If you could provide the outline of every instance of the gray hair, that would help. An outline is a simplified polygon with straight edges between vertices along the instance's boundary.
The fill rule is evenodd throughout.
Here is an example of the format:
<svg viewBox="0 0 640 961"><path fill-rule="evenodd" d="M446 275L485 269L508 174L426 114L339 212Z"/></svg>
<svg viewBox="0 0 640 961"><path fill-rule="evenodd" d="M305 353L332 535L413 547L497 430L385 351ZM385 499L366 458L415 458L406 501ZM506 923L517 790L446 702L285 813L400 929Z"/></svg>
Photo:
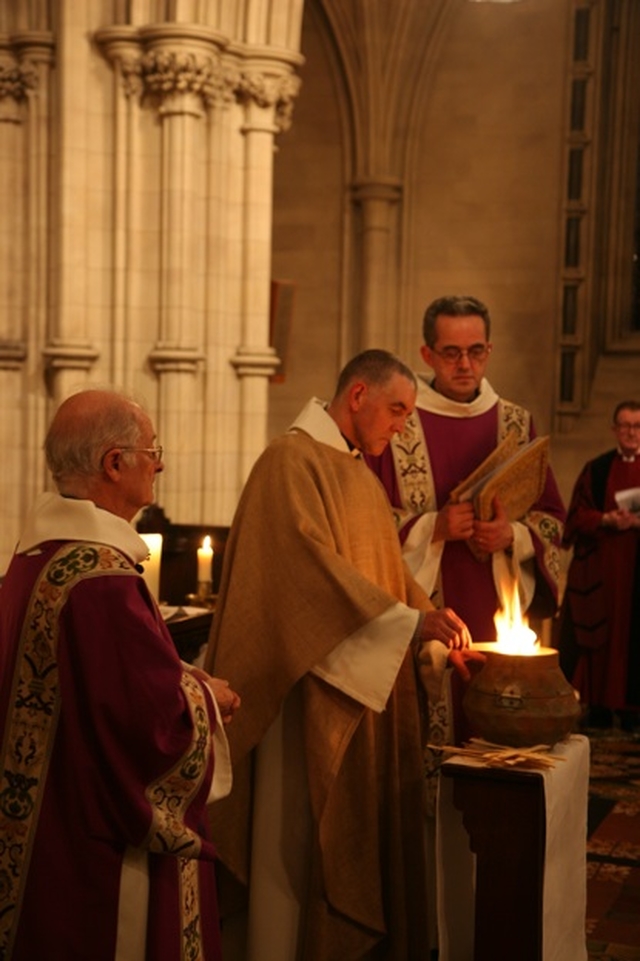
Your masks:
<svg viewBox="0 0 640 961"><path fill-rule="evenodd" d="M115 390L89 388L72 395L63 402L54 416L45 439L44 448L47 464L57 486L66 479L73 477L88 478L100 472L105 454L115 447L136 447L141 441L143 408L131 398Z"/></svg>
<svg viewBox="0 0 640 961"><path fill-rule="evenodd" d="M423 320L423 335L425 343L429 348L434 348L437 340L436 322L439 316L455 317L480 316L484 322L486 339L490 340L490 332L491 322L488 308L479 300L470 296L449 295L441 297L435 300L427 307Z"/></svg>
<svg viewBox="0 0 640 961"><path fill-rule="evenodd" d="M417 386L416 378L412 370L390 352L380 349L369 349L353 357L345 366L339 376L334 397L339 397L354 380L360 379L368 385L383 386L395 374L399 374L411 382L413 386Z"/></svg>

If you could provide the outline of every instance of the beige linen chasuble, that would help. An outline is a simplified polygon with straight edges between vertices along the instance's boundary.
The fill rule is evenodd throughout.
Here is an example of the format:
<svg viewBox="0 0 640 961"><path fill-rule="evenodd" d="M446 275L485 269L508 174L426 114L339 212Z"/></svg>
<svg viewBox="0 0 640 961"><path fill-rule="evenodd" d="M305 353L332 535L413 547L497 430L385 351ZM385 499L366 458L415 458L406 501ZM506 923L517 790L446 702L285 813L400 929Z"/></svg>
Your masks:
<svg viewBox="0 0 640 961"><path fill-rule="evenodd" d="M249 891L249 961L280 961L364 958L383 937L390 941L386 958L407 961L416 945L426 946L423 828L422 728L414 664L409 646L420 616L415 608L432 609L428 598L412 580L401 558L395 525L384 490L360 457L353 456L322 403L313 399L286 435L272 442L256 464L243 493L225 552L225 569L206 668L227 679L243 698L243 707L229 731L236 787L228 799L212 807L212 824L220 858Z"/></svg>

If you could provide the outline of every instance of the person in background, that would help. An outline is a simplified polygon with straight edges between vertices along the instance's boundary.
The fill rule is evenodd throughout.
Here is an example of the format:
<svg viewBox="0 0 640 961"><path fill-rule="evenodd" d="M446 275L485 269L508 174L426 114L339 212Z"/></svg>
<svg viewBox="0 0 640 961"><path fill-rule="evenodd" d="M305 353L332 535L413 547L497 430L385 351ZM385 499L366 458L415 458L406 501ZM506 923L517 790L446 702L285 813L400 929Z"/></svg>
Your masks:
<svg viewBox="0 0 640 961"><path fill-rule="evenodd" d="M640 402L626 399L617 405L613 414L613 429L617 446L586 463L576 481L569 508L563 546L573 551L567 574L567 586L557 627L556 645L560 651L560 662L567 677L579 692L586 712L586 726L611 727L617 714L623 728L632 731L640 725Z"/></svg>
<svg viewBox="0 0 640 961"><path fill-rule="evenodd" d="M492 348L489 310L479 299L467 296L444 296L432 302L425 311L421 357L434 373L430 376L419 375L416 408L405 428L380 455L367 457L368 464L383 483L393 508L405 559L414 577L436 604L453 608L465 621L475 643L496 640L495 616L498 609L507 607L517 586L521 610L538 618L556 613L560 567L559 553L565 512L552 471L548 468L543 495L524 516L511 523L501 502L495 498L491 520L478 520L471 500L453 504L450 496L455 487L472 473L510 432L515 432L519 446L536 437L531 415L526 409L498 396L485 376ZM457 675L452 675L452 690L431 720L441 742L462 741L471 733L462 709L463 692Z"/></svg>
<svg viewBox="0 0 640 961"><path fill-rule="evenodd" d="M416 387L413 373L385 350L368 350L352 359L341 373L332 402L311 399L287 434L272 441L253 467L241 497L226 546L221 586L205 667L228 678L246 705L229 732L235 783L230 797L211 806L213 832L225 874L237 884L236 911L222 921L226 961L341 961L345 958L396 961L429 957L425 860L423 746L428 735L422 723L420 676L433 697L448 661L467 672L469 635L465 624L450 608L437 611L404 566L392 514L384 490L363 461L363 453L381 453L414 408Z"/></svg>
<svg viewBox="0 0 640 961"><path fill-rule="evenodd" d="M240 701L228 685L182 663L140 572L148 548L130 524L138 510L153 501L154 477L164 468L151 419L136 402L116 392L96 389L77 392L60 404L45 440L46 459L59 493L42 494L29 518L0 589L0 721L2 732L2 765L0 795L0 957L14 961L87 961L159 961L166 958L198 957L208 961L220 960L213 845L206 832L206 802L231 790L231 768L223 722L230 720Z"/></svg>

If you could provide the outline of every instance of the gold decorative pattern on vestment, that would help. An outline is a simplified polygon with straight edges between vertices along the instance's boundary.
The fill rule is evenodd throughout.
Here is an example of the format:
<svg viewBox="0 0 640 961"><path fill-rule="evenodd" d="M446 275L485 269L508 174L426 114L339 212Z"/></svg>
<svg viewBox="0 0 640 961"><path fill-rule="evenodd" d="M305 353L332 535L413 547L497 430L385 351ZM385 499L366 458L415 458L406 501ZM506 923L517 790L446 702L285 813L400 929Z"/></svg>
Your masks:
<svg viewBox="0 0 640 961"><path fill-rule="evenodd" d="M192 743L188 752L173 769L151 784L145 793L152 810L152 824L145 845L152 852L178 856L181 898L180 902L183 958L187 961L199 961L203 956L197 861L201 848L201 837L185 825L186 810L202 786L212 753L212 741L205 696L200 683L185 670L180 681L193 723Z"/></svg>
<svg viewBox="0 0 640 961"><path fill-rule="evenodd" d="M43 568L32 591L24 621L17 654L10 703L9 721L2 747L2 766L0 778L0 899L2 903L0 914L0 959L10 958L22 898L59 715L60 699L57 657L59 618L71 590L83 578L96 575L133 573L133 566L122 554L108 546L78 542L65 544Z"/></svg>
<svg viewBox="0 0 640 961"><path fill-rule="evenodd" d="M500 399L498 402L498 440L503 440L510 431L515 431L518 436L518 440L519 444L524 444L528 442L530 438L530 429L531 415L526 409L508 400Z"/></svg>
<svg viewBox="0 0 640 961"><path fill-rule="evenodd" d="M529 511L524 520L527 526L537 537L543 545L543 564L551 576L555 584L558 584L561 571L560 546L563 534L563 525L553 516L540 511Z"/></svg>
<svg viewBox="0 0 640 961"><path fill-rule="evenodd" d="M394 517L399 530L411 518L429 511L437 510L433 473L419 413L415 411L407 418L404 431L393 438L391 445L402 508L394 508Z"/></svg>
<svg viewBox="0 0 640 961"><path fill-rule="evenodd" d="M421 420L417 408L407 419L404 432L394 437L391 446L402 507L393 509L394 515L398 529L402 528L410 519L427 512L437 511L437 506L433 473ZM504 439L511 431L517 434L519 445L529 441L530 415L527 410L509 401L501 399L498 402L498 442Z"/></svg>
<svg viewBox="0 0 640 961"><path fill-rule="evenodd" d="M196 859L179 857L178 861L182 938L182 950L181 961L202 961L204 955L203 950L198 875L199 863Z"/></svg>

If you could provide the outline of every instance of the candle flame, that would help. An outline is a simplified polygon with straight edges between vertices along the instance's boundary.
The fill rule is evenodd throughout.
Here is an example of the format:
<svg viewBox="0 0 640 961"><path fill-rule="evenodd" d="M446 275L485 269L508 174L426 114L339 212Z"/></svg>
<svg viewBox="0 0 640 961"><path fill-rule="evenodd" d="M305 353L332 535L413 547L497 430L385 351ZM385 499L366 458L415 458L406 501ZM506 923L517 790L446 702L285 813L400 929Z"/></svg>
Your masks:
<svg viewBox="0 0 640 961"><path fill-rule="evenodd" d="M203 540L202 544L202 548L206 551L212 550L211 549L211 537L208 535L206 535Z"/></svg>
<svg viewBox="0 0 640 961"><path fill-rule="evenodd" d="M497 634L497 648L504 653L517 654L534 654L539 643L534 631L529 626L527 618L522 615L520 600L517 585L513 584L509 589L503 590L504 606L497 611L494 618Z"/></svg>

